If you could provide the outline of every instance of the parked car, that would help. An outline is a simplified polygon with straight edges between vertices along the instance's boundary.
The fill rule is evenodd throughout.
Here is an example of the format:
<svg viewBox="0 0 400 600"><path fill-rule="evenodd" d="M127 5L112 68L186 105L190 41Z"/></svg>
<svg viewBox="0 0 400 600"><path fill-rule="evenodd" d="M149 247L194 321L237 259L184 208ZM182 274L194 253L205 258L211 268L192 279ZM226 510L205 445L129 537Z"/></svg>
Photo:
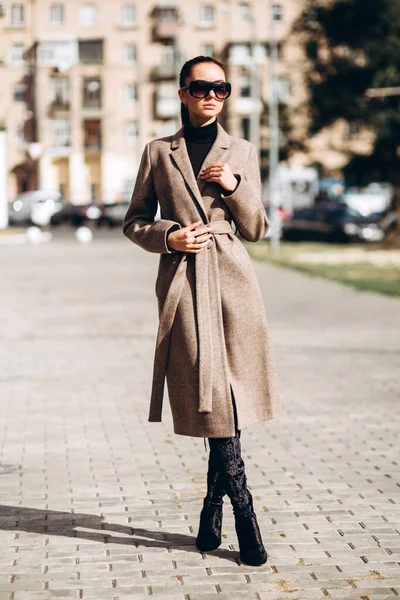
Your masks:
<svg viewBox="0 0 400 600"><path fill-rule="evenodd" d="M329 204L324 205L320 204L315 207L296 210L291 217L282 224L282 235L283 239L294 241L309 240L317 241L342 242L360 241L375 242L382 240L384 236L384 230L376 220L366 217L344 204Z"/></svg>
<svg viewBox="0 0 400 600"><path fill-rule="evenodd" d="M101 216L99 217L98 224L100 226L105 225L111 228L114 227L120 227L122 223L128 209L130 202L128 201L123 201L118 203L102 205L104 206L101 209Z"/></svg>
<svg viewBox="0 0 400 600"><path fill-rule="evenodd" d="M341 200L355 210L359 212L364 216L370 217L380 217L389 209L394 191L393 185L389 183L379 182L373 182L362 188L351 187L346 189Z"/></svg>
<svg viewBox="0 0 400 600"><path fill-rule="evenodd" d="M386 235L387 234L397 229L398 225L398 212L394 209L389 209L382 217L379 222Z"/></svg>
<svg viewBox="0 0 400 600"><path fill-rule="evenodd" d="M12 225L25 225L34 224L40 226L44 226L48 225L53 214L60 210L64 205L64 200L61 194L57 192L41 190L20 193L9 206L9 223Z"/></svg>
<svg viewBox="0 0 400 600"><path fill-rule="evenodd" d="M89 222L95 222L101 217L101 211L99 207L93 204L77 205L67 204L59 211L51 217L50 223L55 226L63 224L68 224L74 227L78 227L88 223Z"/></svg>

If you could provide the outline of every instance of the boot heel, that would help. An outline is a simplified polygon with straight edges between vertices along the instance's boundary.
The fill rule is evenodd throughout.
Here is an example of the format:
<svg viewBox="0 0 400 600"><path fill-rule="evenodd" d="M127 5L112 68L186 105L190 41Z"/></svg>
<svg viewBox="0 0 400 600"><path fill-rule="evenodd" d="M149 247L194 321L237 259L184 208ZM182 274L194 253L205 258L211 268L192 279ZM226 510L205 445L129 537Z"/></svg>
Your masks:
<svg viewBox="0 0 400 600"><path fill-rule="evenodd" d="M268 556L263 544L255 513L245 516L235 516L235 527L238 539L240 552L240 558L243 563L252 566L261 566L267 562Z"/></svg>

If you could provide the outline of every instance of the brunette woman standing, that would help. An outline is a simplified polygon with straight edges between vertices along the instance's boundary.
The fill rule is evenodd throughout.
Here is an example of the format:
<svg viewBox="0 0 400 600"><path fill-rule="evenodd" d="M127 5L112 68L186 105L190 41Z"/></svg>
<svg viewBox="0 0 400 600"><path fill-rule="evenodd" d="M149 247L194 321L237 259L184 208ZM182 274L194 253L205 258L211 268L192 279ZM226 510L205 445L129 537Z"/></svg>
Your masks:
<svg viewBox="0 0 400 600"><path fill-rule="evenodd" d="M276 385L276 378L262 299L251 261L243 245L234 234L232 224L246 241L255 242L265 235L269 227L261 201L260 174L256 149L249 141L229 136L216 120L231 92L222 64L214 58L199 56L183 64L179 91L183 126L175 135L152 141L144 150L131 202L123 224L124 235L146 250L161 254L156 286L159 310L159 326L155 355L149 422L161 421L164 384L166 378L175 434L208 438L210 447L207 486L196 544L199 551L211 551L221 544L222 507L225 494L229 497L233 507L241 560L248 565L263 565L267 559L246 479L244 464L241 454L240 433L244 427L279 416L279 402ZM162 218L154 220L159 203Z"/></svg>

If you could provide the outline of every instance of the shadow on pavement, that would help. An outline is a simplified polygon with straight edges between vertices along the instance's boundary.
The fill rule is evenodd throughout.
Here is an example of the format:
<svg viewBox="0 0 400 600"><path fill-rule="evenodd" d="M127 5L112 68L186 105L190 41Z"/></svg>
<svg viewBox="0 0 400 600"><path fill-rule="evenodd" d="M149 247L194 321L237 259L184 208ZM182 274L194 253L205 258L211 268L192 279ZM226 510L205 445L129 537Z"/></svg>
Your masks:
<svg viewBox="0 0 400 600"><path fill-rule="evenodd" d="M104 517L97 515L56 511L14 506L0 505L0 530L7 531L22 531L40 534L62 536L76 539L79 544L79 539L90 540L94 542L132 545L136 547L176 549L192 552L199 553L195 545L195 537L183 534L159 532L125 525L108 523L104 521ZM238 552L220 549L212 552L213 556L217 556L237 563ZM122 534L130 537L119 537L112 534ZM84 529L97 530L98 532L79 530Z"/></svg>

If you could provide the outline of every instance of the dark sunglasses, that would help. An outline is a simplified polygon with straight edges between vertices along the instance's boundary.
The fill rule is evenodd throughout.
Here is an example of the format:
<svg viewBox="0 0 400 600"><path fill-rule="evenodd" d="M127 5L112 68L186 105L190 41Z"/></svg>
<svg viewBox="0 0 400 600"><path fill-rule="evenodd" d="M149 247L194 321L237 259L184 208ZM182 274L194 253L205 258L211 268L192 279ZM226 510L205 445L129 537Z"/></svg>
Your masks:
<svg viewBox="0 0 400 600"><path fill-rule="evenodd" d="M211 90L213 90L216 98L221 100L226 99L230 96L231 92L231 84L228 82L217 82L219 81L212 82L201 80L195 80L190 82L189 86L185 86L181 87L181 90L189 90L189 92L194 98L201 99L207 97L210 93Z"/></svg>

